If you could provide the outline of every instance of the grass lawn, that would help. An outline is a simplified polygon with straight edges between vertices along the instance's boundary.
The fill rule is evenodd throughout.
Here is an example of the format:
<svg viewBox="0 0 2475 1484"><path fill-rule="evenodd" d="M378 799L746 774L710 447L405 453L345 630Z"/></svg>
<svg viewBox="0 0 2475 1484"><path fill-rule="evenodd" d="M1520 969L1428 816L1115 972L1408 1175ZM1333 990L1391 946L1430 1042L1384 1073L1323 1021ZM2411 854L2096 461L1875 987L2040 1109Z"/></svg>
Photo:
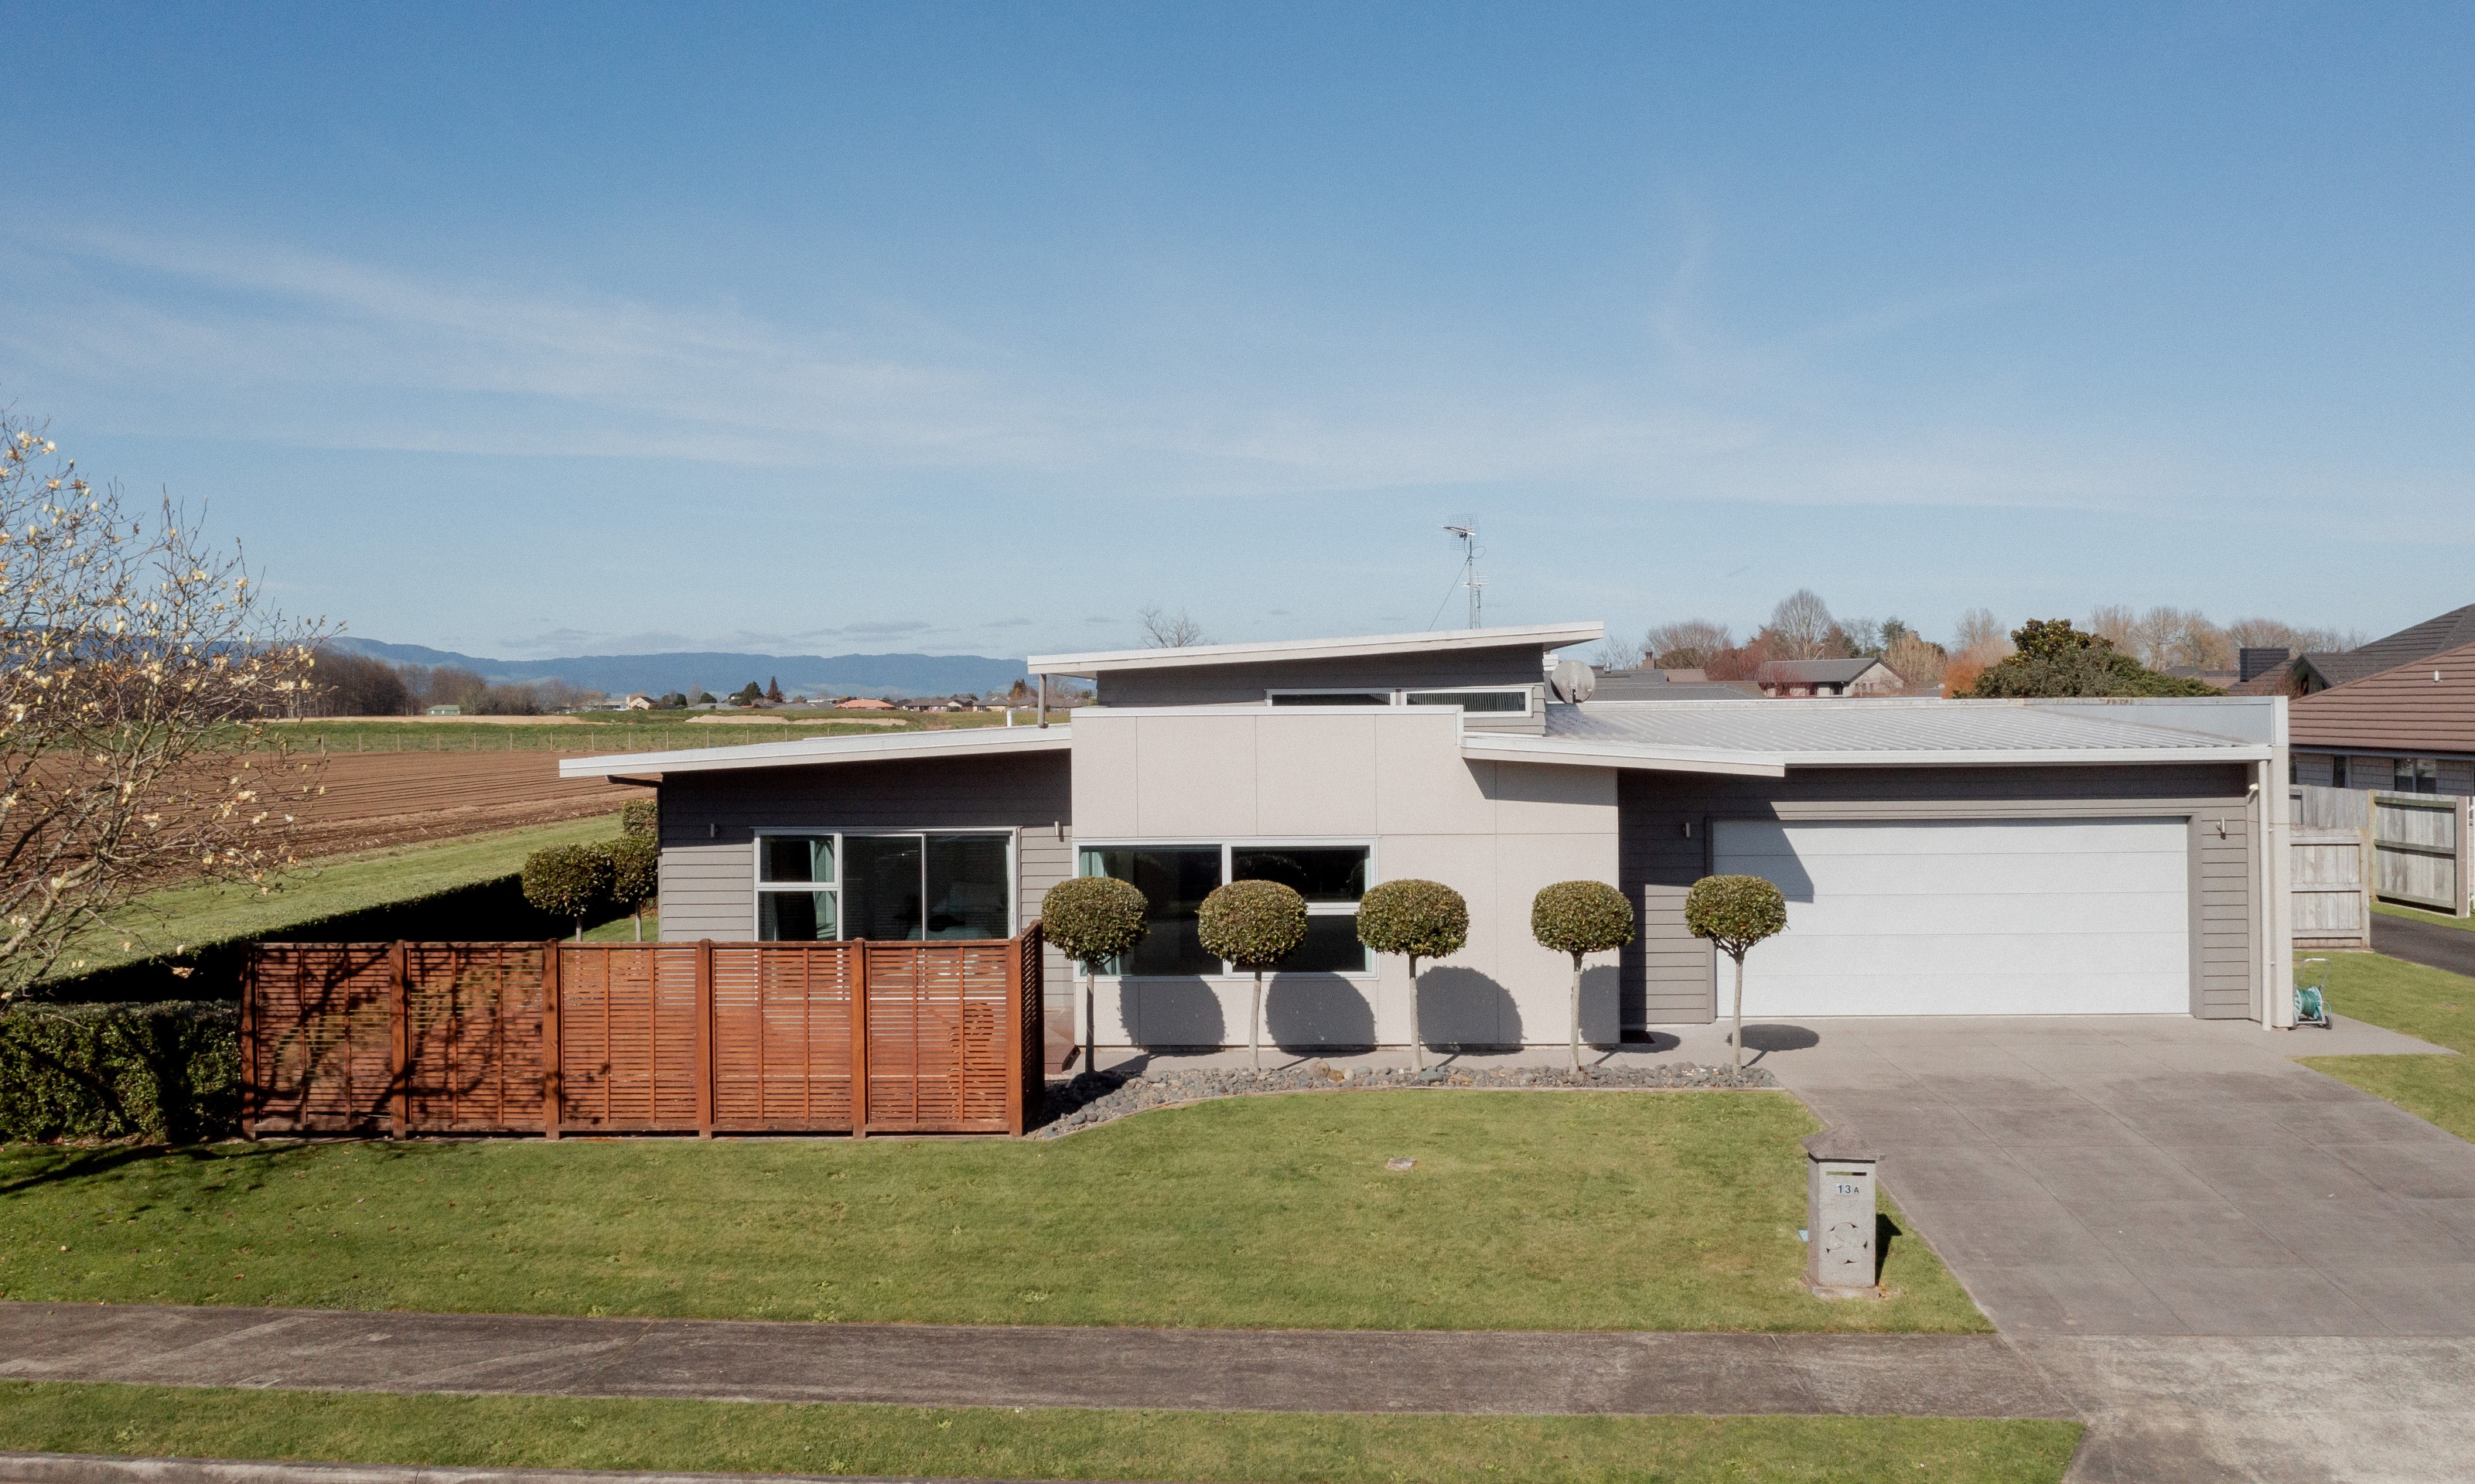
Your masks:
<svg viewBox="0 0 2475 1484"><path fill-rule="evenodd" d="M582 937L586 942L631 942L638 939L634 918L624 916L586 930ZM643 916L642 940L648 942L658 941L658 913L649 910Z"/></svg>
<svg viewBox="0 0 2475 1484"><path fill-rule="evenodd" d="M0 1294L10 1299L642 1316L1245 1327L1982 1331L1991 1328L1931 1252L1911 1236L1891 1243L1884 1302L1825 1302L1801 1289L1805 1159L1796 1141L1818 1126L1786 1093L1606 1093L1407 1090L1232 1099L1145 1113L1056 1141L846 1140L343 1142L160 1150L0 1149Z"/></svg>
<svg viewBox="0 0 2475 1484"><path fill-rule="evenodd" d="M2464 931L2475 931L2475 915L2458 916L2376 900L2371 908L2375 913L2398 918L2429 922Z"/></svg>
<svg viewBox="0 0 2475 1484"><path fill-rule="evenodd" d="M2082 1428L2067 1422L1859 1418L1477 1417L866 1406L358 1394L0 1382L0 1448L57 1452L321 1460L463 1467L881 1474L1060 1479L1314 1481L1477 1480L1850 1481L1932 1480L1939 1484L2046 1484L2062 1478Z"/></svg>
<svg viewBox="0 0 2475 1484"><path fill-rule="evenodd" d="M184 888L150 894L130 905L115 930L80 945L60 966L61 976L124 962L155 953L257 937L337 913L406 900L515 873L530 852L547 846L617 837L616 814L327 859L289 874L269 890L235 883Z"/></svg>
<svg viewBox="0 0 2475 1484"><path fill-rule="evenodd" d="M2338 1013L2380 1025L2462 1053L2458 1056L2313 1057L2303 1063L2389 1101L2463 1138L2475 1140L2475 980L2371 953L2333 954L2328 1001ZM2292 1033L2299 1038L2314 1034L2306 1029Z"/></svg>

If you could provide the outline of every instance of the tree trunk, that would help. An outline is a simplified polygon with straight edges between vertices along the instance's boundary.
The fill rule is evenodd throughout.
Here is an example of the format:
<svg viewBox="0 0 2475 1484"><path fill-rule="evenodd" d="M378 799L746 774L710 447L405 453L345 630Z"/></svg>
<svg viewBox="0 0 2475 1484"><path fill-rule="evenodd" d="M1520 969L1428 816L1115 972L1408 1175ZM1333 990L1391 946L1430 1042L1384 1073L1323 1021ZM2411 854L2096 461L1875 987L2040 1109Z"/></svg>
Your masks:
<svg viewBox="0 0 2475 1484"><path fill-rule="evenodd" d="M1409 999L1410 1041L1414 1071L1424 1071L1422 1036L1420 1031L1420 1010L1417 974L1417 957L1411 954L1409 958Z"/></svg>
<svg viewBox="0 0 2475 1484"><path fill-rule="evenodd" d="M643 910L640 903L633 915L634 927L634 940L639 943L644 942L643 932Z"/></svg>
<svg viewBox="0 0 2475 1484"><path fill-rule="evenodd" d="M1095 971L1088 961L1086 966L1084 1005L1084 1072L1095 1073L1096 1040L1095 987Z"/></svg>
<svg viewBox="0 0 2475 1484"><path fill-rule="evenodd" d="M574 936L574 940L579 943L582 939L583 922L581 917L581 915L575 919L576 924Z"/></svg>
<svg viewBox="0 0 2475 1484"><path fill-rule="evenodd" d="M1743 957L1737 954L1734 958L1735 968L1733 1011L1734 1027L1733 1044L1735 1069L1740 1073L1743 1067L1743 1014L1742 1004L1744 981Z"/></svg>
<svg viewBox="0 0 2475 1484"><path fill-rule="evenodd" d="M1261 1070L1260 1040L1263 988L1263 973L1259 968L1254 975L1253 1002L1250 1019L1250 1059L1252 1067L1257 1071Z"/></svg>
<svg viewBox="0 0 2475 1484"><path fill-rule="evenodd" d="M1581 1068L1581 990L1582 968L1582 955L1576 952L1573 956L1573 976L1571 989L1571 1067L1577 1073Z"/></svg>

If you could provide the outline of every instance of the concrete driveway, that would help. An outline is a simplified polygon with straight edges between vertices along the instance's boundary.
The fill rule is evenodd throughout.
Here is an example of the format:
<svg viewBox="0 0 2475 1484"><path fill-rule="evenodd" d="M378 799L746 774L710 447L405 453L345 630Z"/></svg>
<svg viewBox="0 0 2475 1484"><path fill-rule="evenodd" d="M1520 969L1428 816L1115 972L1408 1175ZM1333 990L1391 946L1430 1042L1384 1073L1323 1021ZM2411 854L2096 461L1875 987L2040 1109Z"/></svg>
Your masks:
<svg viewBox="0 0 2475 1484"><path fill-rule="evenodd" d="M2288 1058L2312 1054L2440 1053L2440 1048L2351 1021L2333 1031L2265 1032L2256 1025L2160 1016L1811 1021L1748 1029L1747 1042L1777 1077L1829 1121L1854 1123L1882 1148L1884 1183L2001 1330L2012 1335L2475 1336L2475 1146Z"/></svg>

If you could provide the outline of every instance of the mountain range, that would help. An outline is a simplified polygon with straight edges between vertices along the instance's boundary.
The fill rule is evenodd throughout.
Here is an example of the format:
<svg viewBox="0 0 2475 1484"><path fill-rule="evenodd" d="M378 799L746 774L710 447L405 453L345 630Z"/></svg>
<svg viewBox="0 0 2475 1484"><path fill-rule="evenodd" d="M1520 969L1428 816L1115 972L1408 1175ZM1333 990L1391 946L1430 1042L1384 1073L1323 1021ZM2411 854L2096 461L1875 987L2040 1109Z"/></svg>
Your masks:
<svg viewBox="0 0 2475 1484"><path fill-rule="evenodd" d="M614 695L704 690L723 695L752 680L761 686L773 679L789 693L895 696L979 693L1005 689L1026 673L1022 660L970 655L853 654L834 656L704 652L585 656L542 660L506 660L343 636L329 642L333 648L397 664L459 667L477 672L492 685L554 680Z"/></svg>

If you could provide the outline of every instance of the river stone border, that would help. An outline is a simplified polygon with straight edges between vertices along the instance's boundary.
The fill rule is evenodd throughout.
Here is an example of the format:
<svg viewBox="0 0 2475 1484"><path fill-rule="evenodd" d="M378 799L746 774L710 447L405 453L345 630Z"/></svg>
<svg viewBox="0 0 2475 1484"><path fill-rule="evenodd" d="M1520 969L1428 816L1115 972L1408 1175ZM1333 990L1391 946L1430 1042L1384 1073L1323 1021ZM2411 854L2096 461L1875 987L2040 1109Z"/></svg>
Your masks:
<svg viewBox="0 0 2475 1484"><path fill-rule="evenodd" d="M1156 1072L1079 1074L1069 1081L1047 1084L1043 1123L1025 1136L1051 1139L1147 1109L1222 1098L1279 1093L1438 1087L1495 1089L1639 1090L1777 1088L1780 1084L1767 1070L1668 1061L1640 1066L1584 1068L1579 1072L1554 1067L1432 1067L1420 1073L1404 1068L1357 1066L1345 1068L1319 1059L1261 1072L1239 1068L1171 1068Z"/></svg>

